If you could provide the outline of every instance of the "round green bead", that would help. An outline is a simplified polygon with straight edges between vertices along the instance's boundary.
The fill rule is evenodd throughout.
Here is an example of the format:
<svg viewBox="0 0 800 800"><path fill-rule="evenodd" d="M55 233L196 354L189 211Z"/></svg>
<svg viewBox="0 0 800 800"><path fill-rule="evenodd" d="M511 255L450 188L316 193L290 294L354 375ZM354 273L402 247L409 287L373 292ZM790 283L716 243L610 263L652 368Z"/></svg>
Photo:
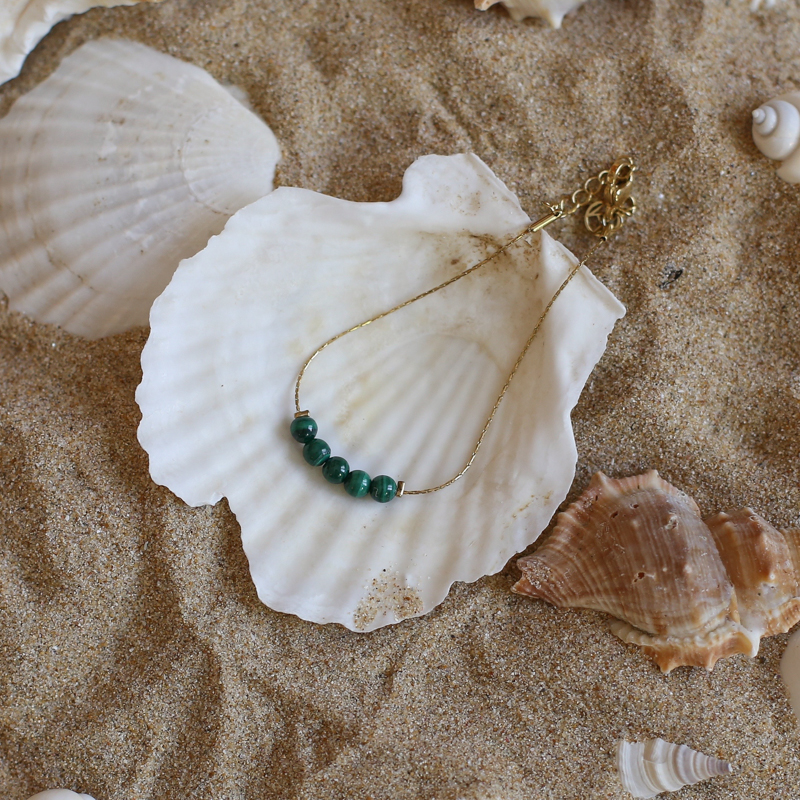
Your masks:
<svg viewBox="0 0 800 800"><path fill-rule="evenodd" d="M305 444L303 450L303 456L308 463L313 466L319 466L326 462L331 456L331 450L328 444L323 440L315 438Z"/></svg>
<svg viewBox="0 0 800 800"><path fill-rule="evenodd" d="M291 424L290 429L292 437L297 441L302 443L306 443L312 440L316 437L318 430L318 426L314 419L307 417L299 417L294 419Z"/></svg>
<svg viewBox="0 0 800 800"><path fill-rule="evenodd" d="M365 497L370 491L371 480L370 476L362 470L354 470L348 474L344 482L344 488L347 493L356 498Z"/></svg>
<svg viewBox="0 0 800 800"><path fill-rule="evenodd" d="M370 486L370 494L377 502L384 503L391 501L396 496L397 490L397 484L390 476L381 475L372 480Z"/></svg>
<svg viewBox="0 0 800 800"><path fill-rule="evenodd" d="M330 457L323 465L322 472L326 480L333 484L343 484L348 475L349 471L349 464L343 457Z"/></svg>

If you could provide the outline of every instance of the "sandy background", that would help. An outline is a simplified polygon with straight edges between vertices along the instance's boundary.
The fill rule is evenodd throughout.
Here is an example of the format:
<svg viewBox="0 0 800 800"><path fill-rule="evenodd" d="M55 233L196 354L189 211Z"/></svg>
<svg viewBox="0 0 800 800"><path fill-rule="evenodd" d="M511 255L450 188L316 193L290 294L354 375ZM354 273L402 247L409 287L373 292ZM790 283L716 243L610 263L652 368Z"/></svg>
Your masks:
<svg viewBox="0 0 800 800"><path fill-rule="evenodd" d="M151 481L135 433L139 415L133 398L146 329L91 344L2 309L0 332L0 795L14 800L60 785L106 800L196 798L490 800L623 798L612 756L616 739L660 736L733 761L735 775L682 790L680 799L800 798L800 733L777 672L787 635L765 640L758 658L727 658L712 672L682 667L666 678L638 649L613 638L601 613L559 610L509 594L516 568L452 590L445 604L427 616L367 635L306 623L262 607L250 581L236 523L226 504L193 510ZM777 526L800 525L800 244L800 188L781 183L749 138L749 111L768 97L800 85L800 7L792 0L752 15L743 0L591 0L554 31L538 20L515 24L501 8L477 13L469 0L308 0L167 0L160 6L96 10L58 26L30 57L21 76L0 89L0 114L82 42L101 35L127 36L184 59L246 88L285 150L277 181L355 200L389 200L398 193L403 171L419 154L475 151L516 191L531 214L620 155L633 154L640 166L637 218L593 260L593 270L628 307L573 416L580 458L571 500L598 468L618 477L653 467L696 498L705 514L748 503ZM589 242L570 222L554 233L579 253Z"/></svg>

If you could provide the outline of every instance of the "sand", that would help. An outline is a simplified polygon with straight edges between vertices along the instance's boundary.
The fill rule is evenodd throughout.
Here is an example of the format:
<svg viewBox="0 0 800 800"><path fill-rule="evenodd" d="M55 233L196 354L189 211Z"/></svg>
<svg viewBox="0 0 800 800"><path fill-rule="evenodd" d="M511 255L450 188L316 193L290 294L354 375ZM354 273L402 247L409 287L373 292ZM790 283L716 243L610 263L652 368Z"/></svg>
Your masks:
<svg viewBox="0 0 800 800"><path fill-rule="evenodd" d="M666 677L639 649L614 638L602 613L562 610L509 594L516 568L453 589L443 605L426 616L366 635L301 621L261 606L249 577L235 519L225 503L195 510L152 482L135 434L139 416L134 399L146 329L90 343L0 310L0 794L13 800L59 785L109 800L208 798L474 800L622 800L612 758L616 740L661 736L733 762L734 774L680 791L681 799L800 798L800 732L777 671L787 634L765 640L756 659L738 656L721 661L713 671L682 667ZM598 468L617 477L652 468L695 497L704 514L748 504L778 526L800 525L800 245L800 188L782 183L749 138L750 109L800 82L800 7L791 0L753 14L743 0L591 0L554 31L538 20L517 24L500 8L478 13L468 0L386 1L166 0L162 5L95 10L57 26L29 58L21 76L0 89L0 112L45 77L73 48L99 35L127 36L208 69L217 79L243 85L285 150L277 181L360 201L390 200L398 193L403 170L420 154L474 151L515 191L531 214L620 155L631 154L640 166L637 217L593 261L593 270L628 307L573 414L579 457L571 501ZM589 246L584 232L569 222L553 233L578 253Z"/></svg>

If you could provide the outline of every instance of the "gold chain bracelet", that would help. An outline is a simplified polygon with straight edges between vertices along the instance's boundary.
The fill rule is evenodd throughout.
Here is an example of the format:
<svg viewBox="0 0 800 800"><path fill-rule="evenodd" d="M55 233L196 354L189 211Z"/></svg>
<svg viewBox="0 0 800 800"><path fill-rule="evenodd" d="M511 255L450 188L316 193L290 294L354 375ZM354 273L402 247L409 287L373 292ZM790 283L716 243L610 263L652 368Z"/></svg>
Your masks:
<svg viewBox="0 0 800 800"><path fill-rule="evenodd" d="M397 497L428 494L444 489L459 480L473 464L488 430L510 385L555 301L601 243L606 241L637 208L630 192L636 167L630 158L624 158L585 182L584 186L553 204L545 203L550 213L529 225L486 258L440 284L333 336L313 351L303 364L295 384L294 400L296 413L290 427L292 438L304 444L303 454L306 461L313 466L322 466L323 475L330 483L340 483L352 497L362 497L369 493L378 502L387 502ZM575 213L584 208L584 225L598 239L581 261L573 267L546 306L515 363L484 425L468 461L458 473L444 483L430 488L413 490L405 488L405 483L384 475L372 479L362 470L350 470L345 458L332 455L328 444L317 437L318 425L300 405L300 386L309 364L325 349L345 336L388 316L470 275L503 253L526 236L542 229L553 222Z"/></svg>

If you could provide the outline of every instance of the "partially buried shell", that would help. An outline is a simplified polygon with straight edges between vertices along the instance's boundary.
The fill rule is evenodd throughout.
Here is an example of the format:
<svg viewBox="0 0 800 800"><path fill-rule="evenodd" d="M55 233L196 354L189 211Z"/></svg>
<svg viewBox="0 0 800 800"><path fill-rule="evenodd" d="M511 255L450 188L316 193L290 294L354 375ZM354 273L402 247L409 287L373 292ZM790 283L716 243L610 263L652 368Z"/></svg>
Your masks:
<svg viewBox="0 0 800 800"><path fill-rule="evenodd" d="M64 789L52 789L41 792L33 796L28 800L95 800L89 795L76 793L70 790Z"/></svg>
<svg viewBox="0 0 800 800"><path fill-rule="evenodd" d="M142 2L156 3L161 0L4 0L0 5L0 85L18 75L27 55L55 24L75 14L79 14L95 7L129 6Z"/></svg>
<svg viewBox="0 0 800 800"><path fill-rule="evenodd" d="M581 607L604 611L618 618L610 627L622 640L640 645L667 672L680 665L713 666L719 658L739 653L756 656L761 637L786 631L800 619L800 601L797 577L798 541L797 531L780 532L748 508L703 520L693 500L652 472L615 481L598 472L583 495L559 516L556 527L547 542L532 555L517 561L523 577L512 589L518 593L540 598L562 607Z"/></svg>
<svg viewBox="0 0 800 800"><path fill-rule="evenodd" d="M560 28L564 16L572 10L582 4L586 0L475 0L475 7L481 10L486 10L500 1L507 9L512 18L516 21L521 21L530 17L537 17L545 19L554 28Z"/></svg>
<svg viewBox="0 0 800 800"><path fill-rule="evenodd" d="M706 755L683 745L678 745L658 738L639 743L632 743L622 740L617 743L617 768L623 786L634 798L652 798L664 792L676 792L684 786L695 784L712 777L729 774L732 770L730 763Z"/></svg>
<svg viewBox="0 0 800 800"><path fill-rule="evenodd" d="M800 628L790 636L790 637L781 660L780 672L786 687L789 700L796 717L800 720Z"/></svg>
<svg viewBox="0 0 800 800"><path fill-rule="evenodd" d="M309 466L289 434L295 380L305 358L326 339L456 275L487 256L529 223L516 198L476 155L424 156L406 170L401 196L389 203L353 203L301 189L282 188L237 213L200 254L183 262L151 313L151 334L142 354L143 379L136 396L143 414L138 438L149 454L151 475L193 506L215 502L225 495L239 522L253 580L264 604L318 622L337 622L361 632L423 613L442 601L454 580L469 581L501 569L507 559L541 532L569 488L577 455L568 415L624 307L584 267L559 296L501 405L473 465L460 481L437 493L399 498L386 505L351 497ZM469 277L338 341L313 361L303 382L304 402L335 455L345 456L352 468L407 481L409 490L439 485L462 468L537 318L577 260L562 246L545 234L532 236Z"/></svg>
<svg viewBox="0 0 800 800"><path fill-rule="evenodd" d="M91 41L66 58L54 73L30 93L20 98L0 124L0 289L8 295L11 308L92 339L147 324L150 306L167 284L180 260L198 252L238 209L270 192L280 148L268 127L203 70L132 41Z"/></svg>
<svg viewBox="0 0 800 800"><path fill-rule="evenodd" d="M800 92L791 92L768 101L752 112L752 133L754 142L760 151L770 159L783 161L777 170L778 176L789 183L800 184Z"/></svg>

